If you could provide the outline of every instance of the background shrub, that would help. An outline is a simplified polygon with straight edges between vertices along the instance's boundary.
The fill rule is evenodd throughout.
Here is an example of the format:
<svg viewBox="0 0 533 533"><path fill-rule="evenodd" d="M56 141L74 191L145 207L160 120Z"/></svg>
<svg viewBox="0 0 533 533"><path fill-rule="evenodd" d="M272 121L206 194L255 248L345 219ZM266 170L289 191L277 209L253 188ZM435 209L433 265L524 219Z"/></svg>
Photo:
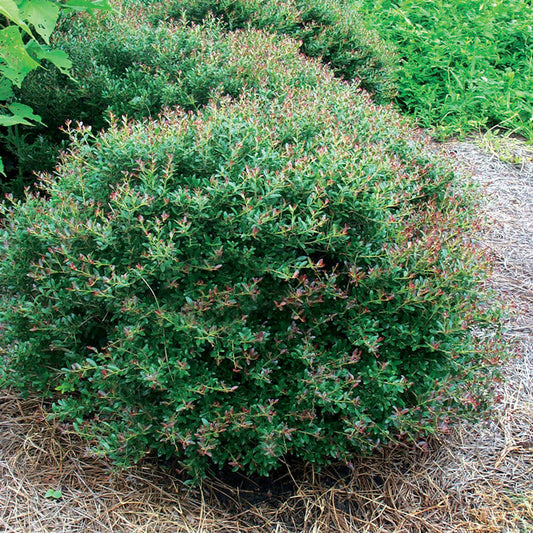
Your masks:
<svg viewBox="0 0 533 533"><path fill-rule="evenodd" d="M376 102L381 103L390 101L396 92L394 84L396 63L390 47L383 43L376 32L367 27L361 14L360 3L352 0L290 0L283 2L276 0L173 0L165 3L163 9L157 10L151 16L152 20L184 17L188 20L199 22L211 14L222 20L229 29L242 29L250 26L289 36L301 41L301 52L307 56L319 58L329 66L335 74L347 80L357 80L360 86L372 94Z"/></svg>
<svg viewBox="0 0 533 533"><path fill-rule="evenodd" d="M364 0L368 24L378 30L383 39L395 44L401 59L401 68L398 74L398 102L403 109L415 115L423 127L438 127L442 135L462 134L498 125L533 140L533 11L528 0L497 0L486 2L479 0L444 0L422 3L416 0Z"/></svg>
<svg viewBox="0 0 533 533"><path fill-rule="evenodd" d="M82 127L53 177L44 183L45 198L36 194L3 206L0 252L2 383L54 396L55 413L73 421L74 427L102 452L125 464L149 453L177 457L191 477L203 476L212 465L227 465L250 472L268 473L289 455L321 465L394 438L413 439L485 404L492 376L490 336L472 334L472 325L484 332L493 318L480 289L486 266L469 233L472 211L454 175L432 159L395 113L372 104L369 97L308 62L301 68L320 79L320 83L281 88L277 96L261 87L235 101L221 98L196 115L175 111L153 121L117 123L96 137Z"/></svg>
<svg viewBox="0 0 533 533"><path fill-rule="evenodd" d="M35 171L52 169L57 158L58 147L67 143L66 137L58 130L67 120L78 121L97 129L105 127L109 112L138 119L157 115L164 106L179 106L187 110L196 110L205 104L217 92L235 97L268 79L271 87L278 87L283 79L286 85L292 83L296 54L291 46L289 51L272 45L281 37L273 37L265 43L265 57L259 59L253 48L259 45L253 32L242 34L225 33L223 28L211 19L206 25L192 26L185 19L153 26L144 20L145 16L143 9L136 8L120 17L112 16L93 18L83 16L66 19L54 43L55 47L69 53L75 66L72 80L53 67L33 73L24 83L20 98L40 115L48 128L26 128L27 143L16 147L20 173L30 176ZM315 23L296 35L305 39L305 50L314 56L321 55L335 64L348 78L359 77L367 80L365 86L384 96L390 88L384 80L385 56L375 38L352 29L353 37L332 12L332 29L325 31ZM276 2L255 26L260 27L270 26L275 21L280 32L294 34L287 28L302 26L301 15L290 2L286 7ZM245 13L232 27L241 28L259 6L247 1L240 9ZM189 7L193 19L203 22L209 17L207 4L199 16L193 2ZM300 67L296 80L307 75ZM178 13L176 6L170 7L169 13ZM359 41L366 42L365 53Z"/></svg>

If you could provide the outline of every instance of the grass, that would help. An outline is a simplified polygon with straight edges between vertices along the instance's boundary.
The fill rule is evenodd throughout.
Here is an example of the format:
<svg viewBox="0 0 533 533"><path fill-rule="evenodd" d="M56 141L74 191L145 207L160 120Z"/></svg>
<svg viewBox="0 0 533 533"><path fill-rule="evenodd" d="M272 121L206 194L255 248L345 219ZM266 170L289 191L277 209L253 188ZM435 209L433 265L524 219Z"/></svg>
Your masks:
<svg viewBox="0 0 533 533"><path fill-rule="evenodd" d="M524 143L515 137L509 132L504 132L496 128L492 128L475 138L475 142L480 148L496 157L500 160L510 164L514 166L518 169L527 172L528 168L533 164L533 155L530 150L525 149Z"/></svg>
<svg viewBox="0 0 533 533"><path fill-rule="evenodd" d="M528 0L437 0L429 3L416 0L363 0L368 24L377 29L382 38L396 45L401 67L398 77L398 103L404 111L414 115L422 127L435 128L438 136L462 135L497 126L533 141L533 8Z"/></svg>

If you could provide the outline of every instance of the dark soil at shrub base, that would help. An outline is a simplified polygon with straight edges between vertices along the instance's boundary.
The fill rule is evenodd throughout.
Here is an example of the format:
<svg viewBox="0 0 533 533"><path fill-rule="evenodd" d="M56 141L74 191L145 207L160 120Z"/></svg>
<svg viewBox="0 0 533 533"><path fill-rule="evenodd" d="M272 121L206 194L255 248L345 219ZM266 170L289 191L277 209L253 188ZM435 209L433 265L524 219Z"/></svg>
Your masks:
<svg viewBox="0 0 533 533"><path fill-rule="evenodd" d="M249 477L227 468L218 472L214 473L213 477L220 485L216 483L206 489L206 496L211 500L220 502L221 507L236 512L260 506L266 502L270 505L276 505L276 501L280 505L294 494L297 489L295 480L291 476L291 468L287 466L282 466L268 476L259 476ZM238 502L234 498L238 494Z"/></svg>

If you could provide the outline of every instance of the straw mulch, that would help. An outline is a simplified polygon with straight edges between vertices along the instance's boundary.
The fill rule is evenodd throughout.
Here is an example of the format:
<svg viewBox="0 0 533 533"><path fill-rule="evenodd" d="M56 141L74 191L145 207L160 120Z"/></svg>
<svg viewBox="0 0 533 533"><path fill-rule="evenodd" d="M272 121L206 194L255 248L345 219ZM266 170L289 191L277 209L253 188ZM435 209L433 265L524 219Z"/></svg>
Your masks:
<svg viewBox="0 0 533 533"><path fill-rule="evenodd" d="M155 465L146 464L121 473L114 472L105 461L94 457L74 434L45 418L46 408L37 399L21 399L9 392L0 393L0 531L38 533L112 533L159 532L274 533L387 532L404 533L517 532L533 531L533 153L518 145L518 164L505 163L471 143L454 143L447 146L448 153L473 172L474 179L486 185L488 228L485 238L498 263L492 282L511 304L516 313L508 325L509 342L518 341L521 353L504 370L506 381L500 388L502 398L491 421L457 427L453 434L414 449L386 449L370 459L356 458L350 468L332 468L320 473L288 468L269 481L223 476L204 483L202 488L189 489Z"/></svg>

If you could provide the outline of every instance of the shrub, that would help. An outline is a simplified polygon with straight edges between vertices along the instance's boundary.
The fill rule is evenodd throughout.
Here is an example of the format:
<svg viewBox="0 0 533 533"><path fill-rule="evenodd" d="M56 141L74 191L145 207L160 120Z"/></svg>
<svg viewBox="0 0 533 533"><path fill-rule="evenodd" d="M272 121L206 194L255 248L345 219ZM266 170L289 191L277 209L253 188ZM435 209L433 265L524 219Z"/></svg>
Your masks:
<svg viewBox="0 0 533 533"><path fill-rule="evenodd" d="M268 473L289 455L321 465L392 439L409 440L484 406L492 377L490 337L472 333L486 331L493 317L481 290L486 266L468 231L473 221L469 204L453 173L432 158L393 111L373 105L369 97L307 62L301 66L321 79L317 86L288 87L275 96L261 88L235 101L220 98L197 115L171 110L155 121L116 123L96 137L84 127L74 132L73 144L53 176L44 180L44 196L29 194L25 201L12 201L2 206L4 220L0 235L0 283L3 288L0 316L3 384L53 396L56 415L68 419L98 450L124 465L150 454L176 457L190 476L197 480L214 465L227 465L249 472Z"/></svg>
<svg viewBox="0 0 533 533"><path fill-rule="evenodd" d="M261 83L268 83L274 93L282 82L286 85L299 83L309 77L298 56L297 48L286 39L275 36L268 38L259 37L253 32L225 33L219 25L211 21L204 25L190 27L184 21L161 25L154 27L131 14L123 17L102 17L95 19L80 17L66 21L54 45L67 52L75 63L74 82L53 68L33 74L24 84L21 96L22 101L32 106L48 126L46 131L35 129L36 139L19 148L19 159L25 175L35 170L52 169L59 146L66 144L66 137L59 130L66 120L79 121L98 130L105 127L109 112L138 119L156 115L166 106L178 106L186 110L198 110L215 94L220 93L235 97ZM264 47L264 57L258 59L259 47Z"/></svg>
<svg viewBox="0 0 533 533"><path fill-rule="evenodd" d="M462 134L499 125L533 140L533 75L532 66L533 44L533 11L528 0L496 0L489 2L478 0L443 0L422 4L415 0L375 1L365 0L368 23L378 30L383 39L396 44L402 62L398 77L398 101L403 109L415 115L424 127L438 127L442 135Z"/></svg>
<svg viewBox="0 0 533 533"><path fill-rule="evenodd" d="M301 41L301 52L309 57L319 58L330 66L335 74L347 80L358 80L360 86L372 94L377 103L389 102L395 94L395 79L396 61L390 46L383 43L376 32L368 28L363 22L360 10L360 3L352 0L291 0L283 2L276 0L171 0L151 16L152 20L159 20L170 17L177 18L183 17L194 22L201 22L212 14L223 21L230 30L253 27L292 37Z"/></svg>

